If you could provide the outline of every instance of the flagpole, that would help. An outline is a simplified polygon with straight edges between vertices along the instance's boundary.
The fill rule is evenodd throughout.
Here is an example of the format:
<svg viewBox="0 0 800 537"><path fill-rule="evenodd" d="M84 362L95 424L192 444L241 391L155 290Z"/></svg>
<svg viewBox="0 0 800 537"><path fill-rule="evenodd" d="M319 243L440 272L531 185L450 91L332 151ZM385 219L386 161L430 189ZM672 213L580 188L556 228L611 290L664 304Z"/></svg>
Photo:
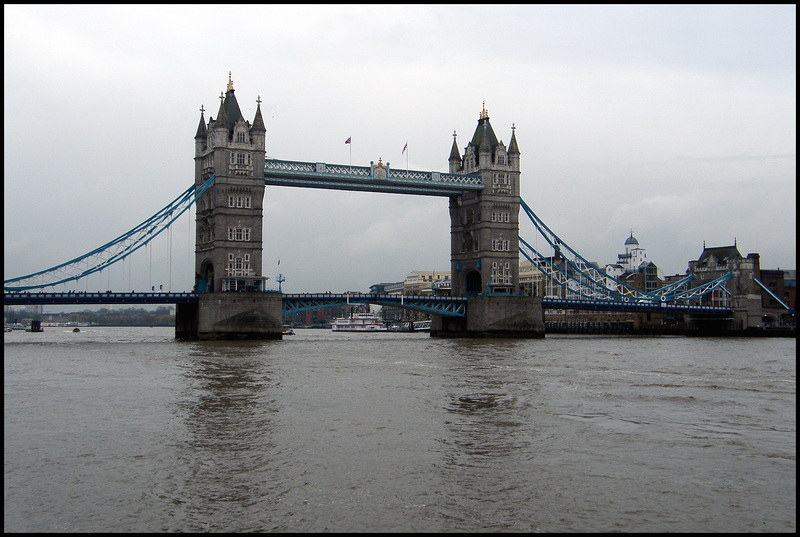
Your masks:
<svg viewBox="0 0 800 537"><path fill-rule="evenodd" d="M408 150L407 148L408 144L406 141L406 144L404 146L403 153L407 154L406 155L407 161L407 170L406 177L409 177L409 173L408 156Z"/></svg>

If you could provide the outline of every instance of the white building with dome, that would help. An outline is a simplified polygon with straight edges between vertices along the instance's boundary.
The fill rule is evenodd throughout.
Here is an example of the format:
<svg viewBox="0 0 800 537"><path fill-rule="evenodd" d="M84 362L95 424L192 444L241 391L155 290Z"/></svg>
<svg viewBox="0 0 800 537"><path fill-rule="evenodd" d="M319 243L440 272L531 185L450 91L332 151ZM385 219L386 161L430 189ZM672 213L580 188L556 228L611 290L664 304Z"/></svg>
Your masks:
<svg viewBox="0 0 800 537"><path fill-rule="evenodd" d="M640 247L639 241L634 237L632 232L624 243L625 253L620 253L616 263L606 265L605 270L607 275L617 280L647 292L653 292L662 285L658 275L658 267L647 260L645 249ZM609 278L607 287L612 290L618 286Z"/></svg>
<svg viewBox="0 0 800 537"><path fill-rule="evenodd" d="M625 252L618 254L617 263L606 264L606 273L613 278L620 279L626 274L635 273L638 267L646 258L646 254L644 249L640 247L639 241L634 237L631 230L631 234L626 240L624 244Z"/></svg>
<svg viewBox="0 0 800 537"><path fill-rule="evenodd" d="M618 254L618 259L616 263L606 265L606 273L610 276L617 278L626 273L633 273L637 272L639 266L646 261L646 254L645 249L640 247L639 241L635 238L632 233L626 240L624 244L625 249L625 253Z"/></svg>

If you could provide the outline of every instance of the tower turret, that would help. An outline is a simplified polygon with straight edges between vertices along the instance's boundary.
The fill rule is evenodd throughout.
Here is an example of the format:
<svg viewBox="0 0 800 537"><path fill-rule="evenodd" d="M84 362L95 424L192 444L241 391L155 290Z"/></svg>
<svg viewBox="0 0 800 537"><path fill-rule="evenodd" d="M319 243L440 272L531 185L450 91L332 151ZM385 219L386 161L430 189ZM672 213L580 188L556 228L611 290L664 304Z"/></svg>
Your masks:
<svg viewBox="0 0 800 537"><path fill-rule="evenodd" d="M456 138L456 133L454 130L453 135L453 143L449 159L449 173L459 173L462 169L462 158L459 153Z"/></svg>
<svg viewBox="0 0 800 537"><path fill-rule="evenodd" d="M519 172L520 158L520 153L518 145L515 134L515 126L516 125L512 124L512 135L508 150L509 163L512 169Z"/></svg>
<svg viewBox="0 0 800 537"><path fill-rule="evenodd" d="M253 144L265 147L266 137L266 130L260 107L261 101L259 96L257 100L257 109L254 118L252 128L250 129Z"/></svg>
<svg viewBox="0 0 800 537"><path fill-rule="evenodd" d="M201 116L197 131L195 137L195 157L199 156L206 150L207 144L208 131L206 125L204 118L204 108L201 104L200 112L201 110Z"/></svg>

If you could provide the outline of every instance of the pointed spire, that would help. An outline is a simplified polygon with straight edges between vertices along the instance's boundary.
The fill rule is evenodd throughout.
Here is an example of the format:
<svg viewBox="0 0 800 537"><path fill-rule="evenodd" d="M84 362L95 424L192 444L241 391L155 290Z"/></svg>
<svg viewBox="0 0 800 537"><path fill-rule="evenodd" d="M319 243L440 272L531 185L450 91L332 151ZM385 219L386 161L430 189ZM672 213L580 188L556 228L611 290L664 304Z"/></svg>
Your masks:
<svg viewBox="0 0 800 537"><path fill-rule="evenodd" d="M238 120L243 117L236 98L234 92L231 81L228 86L229 88L225 96L224 105L227 124L227 128L231 130Z"/></svg>
<svg viewBox="0 0 800 537"><path fill-rule="evenodd" d="M482 134L480 141L479 150L481 152L487 151L491 152L494 146L490 142L487 128L484 128ZM495 139L495 145L497 145ZM487 120L488 122L488 117Z"/></svg>
<svg viewBox="0 0 800 537"><path fill-rule="evenodd" d="M215 128L223 128L227 129L227 117L225 109L225 104L224 95L222 92L220 95L220 106L216 120L215 124Z"/></svg>
<svg viewBox="0 0 800 537"><path fill-rule="evenodd" d="M207 134L206 124L204 118L204 112L205 110L202 104L200 110L201 112L201 116L197 131L194 139L202 138L206 138Z"/></svg>
<svg viewBox="0 0 800 537"><path fill-rule="evenodd" d="M453 137L454 139L449 160L452 161L461 161L461 158L457 144L456 137L456 133L454 130Z"/></svg>
<svg viewBox="0 0 800 537"><path fill-rule="evenodd" d="M518 154L520 153L517 141L515 135L515 126L512 122L512 137L509 145L508 154Z"/></svg>
<svg viewBox="0 0 800 537"><path fill-rule="evenodd" d="M260 94L257 99L257 108L253 122L252 129L256 131L266 132L266 130L262 115L260 108L261 100L260 101Z"/></svg>

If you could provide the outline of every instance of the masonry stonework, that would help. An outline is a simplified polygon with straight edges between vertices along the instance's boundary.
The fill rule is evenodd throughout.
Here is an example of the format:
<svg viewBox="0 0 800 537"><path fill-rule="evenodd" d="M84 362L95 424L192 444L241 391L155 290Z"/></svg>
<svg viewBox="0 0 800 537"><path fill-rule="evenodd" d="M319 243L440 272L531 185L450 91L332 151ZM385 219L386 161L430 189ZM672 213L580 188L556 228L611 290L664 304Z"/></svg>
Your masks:
<svg viewBox="0 0 800 537"><path fill-rule="evenodd" d="M220 106L215 120L212 116L206 124L203 107L195 139L195 185L200 187L213 177L213 183L196 201L195 291L200 294L197 308L186 307L179 310L176 322L176 336L181 338L216 339L280 339L282 335L282 299L280 293L265 292L265 278L262 274L264 167L266 132L258 100L253 124L242 117L229 74L227 91L220 95Z"/></svg>

